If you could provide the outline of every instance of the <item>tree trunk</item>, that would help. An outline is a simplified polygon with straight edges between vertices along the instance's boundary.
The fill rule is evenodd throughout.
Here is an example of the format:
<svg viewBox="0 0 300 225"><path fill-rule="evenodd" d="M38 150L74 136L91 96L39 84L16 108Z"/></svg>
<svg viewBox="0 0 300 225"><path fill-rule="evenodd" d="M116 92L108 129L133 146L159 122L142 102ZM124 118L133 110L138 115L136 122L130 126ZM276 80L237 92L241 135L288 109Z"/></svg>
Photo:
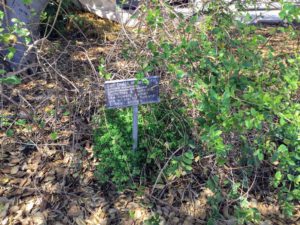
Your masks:
<svg viewBox="0 0 300 225"><path fill-rule="evenodd" d="M4 23L3 25L6 30L14 24L11 19L15 18L25 23L25 27L30 31L31 35L32 42L39 38L39 31L40 15L44 10L49 0L32 0L32 3L28 5L24 4L22 0L1 0L2 6L0 9L5 13ZM13 58L9 62L11 69L19 68L29 63L33 60L33 54L26 54L28 48L29 47L25 45L23 40L19 38L18 42L14 45L16 52Z"/></svg>

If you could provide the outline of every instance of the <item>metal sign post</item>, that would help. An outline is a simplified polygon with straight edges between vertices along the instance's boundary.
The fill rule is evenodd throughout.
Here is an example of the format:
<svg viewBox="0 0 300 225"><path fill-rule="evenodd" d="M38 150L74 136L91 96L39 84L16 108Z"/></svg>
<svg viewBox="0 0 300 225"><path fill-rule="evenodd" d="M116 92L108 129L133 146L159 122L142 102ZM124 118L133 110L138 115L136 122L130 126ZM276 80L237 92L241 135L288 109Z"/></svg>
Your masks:
<svg viewBox="0 0 300 225"><path fill-rule="evenodd" d="M133 145L132 149L135 151L138 146L138 108L139 104L157 103L160 101L159 96L159 77L155 76L145 78L149 81L145 83L141 81L137 81L137 79L131 79L123 80L109 81L105 82L104 87L105 87L106 105L107 108L120 108L132 106L133 108L133 128L132 133L133 141Z"/></svg>
<svg viewBox="0 0 300 225"><path fill-rule="evenodd" d="M132 133L133 139L133 150L134 152L137 148L138 144L138 105L134 106L133 107L133 129Z"/></svg>

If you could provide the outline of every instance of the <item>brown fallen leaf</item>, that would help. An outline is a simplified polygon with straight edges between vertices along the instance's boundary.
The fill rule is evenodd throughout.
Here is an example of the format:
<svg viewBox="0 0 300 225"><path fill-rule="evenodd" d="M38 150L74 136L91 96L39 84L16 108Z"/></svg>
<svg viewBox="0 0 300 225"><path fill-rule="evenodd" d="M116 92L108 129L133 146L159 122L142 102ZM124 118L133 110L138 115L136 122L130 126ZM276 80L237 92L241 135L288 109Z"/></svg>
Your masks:
<svg viewBox="0 0 300 225"><path fill-rule="evenodd" d="M55 180L55 177L53 176L46 176L46 179L45 177L44 182L47 182Z"/></svg>
<svg viewBox="0 0 300 225"><path fill-rule="evenodd" d="M5 216L6 218L6 214L7 215L10 204L9 202L5 203L5 204L0 202L0 209L1 207L0 216L0 221L2 218L3 220Z"/></svg>
<svg viewBox="0 0 300 225"><path fill-rule="evenodd" d="M273 223L269 220L264 220L266 221L261 221L260 225L272 225Z"/></svg>
<svg viewBox="0 0 300 225"><path fill-rule="evenodd" d="M0 189L0 196L4 196L3 195L5 191L5 189L1 188Z"/></svg>
<svg viewBox="0 0 300 225"><path fill-rule="evenodd" d="M11 150L10 155L15 156L19 156L19 151L12 151Z"/></svg>
<svg viewBox="0 0 300 225"><path fill-rule="evenodd" d="M23 187L29 183L29 179L27 178L25 178L21 180L19 184L20 187Z"/></svg>
<svg viewBox="0 0 300 225"><path fill-rule="evenodd" d="M62 167L57 167L55 168L56 176L59 176L60 177L65 175L67 171L67 169Z"/></svg>
<svg viewBox="0 0 300 225"><path fill-rule="evenodd" d="M26 213L30 213L33 208L35 204L35 203L34 199L32 199L26 203L25 207L25 211Z"/></svg>
<svg viewBox="0 0 300 225"><path fill-rule="evenodd" d="M12 213L16 213L19 209L20 208L16 205L15 205L11 207L10 206L9 212Z"/></svg>
<svg viewBox="0 0 300 225"><path fill-rule="evenodd" d="M11 168L10 173L13 175L17 174L17 173L19 170L19 166L15 166Z"/></svg>
<svg viewBox="0 0 300 225"><path fill-rule="evenodd" d="M6 218L3 218L1 225L7 225L9 221L9 217L4 217ZM1 215L0 217L1 219Z"/></svg>
<svg viewBox="0 0 300 225"><path fill-rule="evenodd" d="M44 215L40 212L35 213L34 216L33 214L31 218L32 220L34 225L46 225L47 223L46 224L46 219Z"/></svg>
<svg viewBox="0 0 300 225"><path fill-rule="evenodd" d="M67 214L69 215L67 216L74 217L78 217L81 213L80 207L76 204L74 203L72 203L68 210Z"/></svg>
<svg viewBox="0 0 300 225"><path fill-rule="evenodd" d="M82 218L78 217L75 219L76 224L79 225L86 225L86 224Z"/></svg>
<svg viewBox="0 0 300 225"><path fill-rule="evenodd" d="M28 175L24 172L19 170L14 176L17 178L22 178L26 175Z"/></svg>
<svg viewBox="0 0 300 225"><path fill-rule="evenodd" d="M56 222L52 225L64 225L60 222Z"/></svg>
<svg viewBox="0 0 300 225"><path fill-rule="evenodd" d="M22 221L23 220L22 216L23 218L23 210L19 209L14 216L15 221L16 220L18 220Z"/></svg>
<svg viewBox="0 0 300 225"><path fill-rule="evenodd" d="M26 190L26 192L25 190L23 194L22 192L22 196L23 198L33 195L35 192L35 190Z"/></svg>
<svg viewBox="0 0 300 225"><path fill-rule="evenodd" d="M19 185L19 184L21 181L21 179L15 178L16 179L11 179L9 183L11 185Z"/></svg>
<svg viewBox="0 0 300 225"><path fill-rule="evenodd" d="M10 180L10 178L6 177L1 177L0 180L0 184L4 185L8 183Z"/></svg>
<svg viewBox="0 0 300 225"><path fill-rule="evenodd" d="M20 164L18 163L22 160L21 159L20 157L14 157L16 158L11 158L10 160L10 164L16 165L14 164Z"/></svg>
<svg viewBox="0 0 300 225"><path fill-rule="evenodd" d="M4 167L6 168L2 168L1 171L3 174L9 174L11 172L11 168L9 167Z"/></svg>
<svg viewBox="0 0 300 225"><path fill-rule="evenodd" d="M21 170L27 170L28 166L27 163L23 163L22 167L21 165Z"/></svg>

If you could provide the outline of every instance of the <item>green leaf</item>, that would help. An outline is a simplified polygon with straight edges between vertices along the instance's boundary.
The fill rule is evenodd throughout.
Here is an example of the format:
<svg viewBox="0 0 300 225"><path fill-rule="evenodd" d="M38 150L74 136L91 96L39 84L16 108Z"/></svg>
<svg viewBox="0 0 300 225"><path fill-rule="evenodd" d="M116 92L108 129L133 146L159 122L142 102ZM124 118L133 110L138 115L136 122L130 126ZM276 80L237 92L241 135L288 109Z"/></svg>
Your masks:
<svg viewBox="0 0 300 225"><path fill-rule="evenodd" d="M15 124L19 126L23 126L26 125L27 121L24 119L18 119Z"/></svg>
<svg viewBox="0 0 300 225"><path fill-rule="evenodd" d="M12 76L7 77L5 78L0 78L0 83L6 84L9 85L17 85L21 83L21 79L14 75Z"/></svg>
<svg viewBox="0 0 300 225"><path fill-rule="evenodd" d="M4 12L0 10L0 20L3 20L4 17ZM0 22L1 22L1 21ZM0 23L1 24L1 23Z"/></svg>
<svg viewBox="0 0 300 225"><path fill-rule="evenodd" d="M273 163L277 161L279 156L279 154L280 153L276 152L272 155L271 160L272 164Z"/></svg>
<svg viewBox="0 0 300 225"><path fill-rule="evenodd" d="M244 197L240 197L240 204L242 208L248 208L249 207L249 203L247 199L247 198Z"/></svg>
<svg viewBox="0 0 300 225"><path fill-rule="evenodd" d="M191 149L195 149L196 148L195 143L191 142L190 141L189 146Z"/></svg>
<svg viewBox="0 0 300 225"><path fill-rule="evenodd" d="M31 38L27 36L23 39L25 39L25 43L28 44L31 42Z"/></svg>
<svg viewBox="0 0 300 225"><path fill-rule="evenodd" d="M8 129L6 132L6 136L11 137L14 135L14 131L12 129Z"/></svg>
<svg viewBox="0 0 300 225"><path fill-rule="evenodd" d="M261 149L256 150L254 153L254 155L255 157L256 155L261 162L264 158L264 154L263 154Z"/></svg>
<svg viewBox="0 0 300 225"><path fill-rule="evenodd" d="M222 133L222 131L221 130L217 130L216 132L215 130L214 136L219 137Z"/></svg>
<svg viewBox="0 0 300 225"><path fill-rule="evenodd" d="M176 71L176 75L178 79L182 79L185 75L186 73L182 70L179 69Z"/></svg>
<svg viewBox="0 0 300 225"><path fill-rule="evenodd" d="M145 85L149 85L149 80L147 78L143 78L142 81L143 84Z"/></svg>
<svg viewBox="0 0 300 225"><path fill-rule="evenodd" d="M12 18L11 21L12 22L15 24L16 24L20 21L16 18Z"/></svg>
<svg viewBox="0 0 300 225"><path fill-rule="evenodd" d="M187 165L191 165L193 161L193 159L185 158L187 157L182 157L182 161Z"/></svg>
<svg viewBox="0 0 300 225"><path fill-rule="evenodd" d="M188 171L192 171L192 166L188 165L184 165L186 164L182 165L185 170Z"/></svg>
<svg viewBox="0 0 300 225"><path fill-rule="evenodd" d="M6 72L5 70L1 69L0 70L0 75L7 73Z"/></svg>
<svg viewBox="0 0 300 225"><path fill-rule="evenodd" d="M279 171L278 170L275 174L275 178L278 182L279 181L282 179L282 173Z"/></svg>
<svg viewBox="0 0 300 225"><path fill-rule="evenodd" d="M259 152L258 155L257 155L259 160L262 161L264 158L264 154L261 152Z"/></svg>
<svg viewBox="0 0 300 225"><path fill-rule="evenodd" d="M288 217L292 217L293 216L294 206L290 203L286 201L285 201L283 206L283 210L284 214L288 216Z"/></svg>
<svg viewBox="0 0 300 225"><path fill-rule="evenodd" d="M5 56L10 60L14 57L16 50L14 47L9 47L8 49L9 53Z"/></svg>
<svg viewBox="0 0 300 225"><path fill-rule="evenodd" d="M9 44L10 42L10 41L12 34L10 33L3 33L5 34L1 35L1 42L2 40L4 44Z"/></svg>
<svg viewBox="0 0 300 225"><path fill-rule="evenodd" d="M50 134L50 138L53 140L57 140L58 138L58 133L57 132L53 132Z"/></svg>
<svg viewBox="0 0 300 225"><path fill-rule="evenodd" d="M245 124L247 129L252 129L253 128L253 124L251 120L250 119L246 119L248 120L245 120Z"/></svg>
<svg viewBox="0 0 300 225"><path fill-rule="evenodd" d="M63 116L69 116L70 115L70 111L65 111L63 114Z"/></svg>
<svg viewBox="0 0 300 225"><path fill-rule="evenodd" d="M136 218L135 217L135 211L129 210L129 217L132 219Z"/></svg>
<svg viewBox="0 0 300 225"><path fill-rule="evenodd" d="M32 3L32 0L22 0L22 2L26 5L28 5Z"/></svg>
<svg viewBox="0 0 300 225"><path fill-rule="evenodd" d="M290 174L287 175L289 181L294 181L294 176Z"/></svg>
<svg viewBox="0 0 300 225"><path fill-rule="evenodd" d="M283 153L284 153L288 152L288 150L287 146L282 144L282 146L281 144L278 148L278 152Z"/></svg>
<svg viewBox="0 0 300 225"><path fill-rule="evenodd" d="M281 126L284 126L286 123L285 119L282 117L280 117L280 121L279 121Z"/></svg>
<svg viewBox="0 0 300 225"><path fill-rule="evenodd" d="M294 183L297 185L299 185L300 181L300 176L299 174L296 178L295 176Z"/></svg>
<svg viewBox="0 0 300 225"><path fill-rule="evenodd" d="M194 158L193 152L189 150L190 151L188 151L184 153L184 157L188 158L189 159L193 160Z"/></svg>
<svg viewBox="0 0 300 225"><path fill-rule="evenodd" d="M22 37L25 36L31 35L30 34L30 33L28 29L24 28L20 28L20 29L15 30L15 33Z"/></svg>

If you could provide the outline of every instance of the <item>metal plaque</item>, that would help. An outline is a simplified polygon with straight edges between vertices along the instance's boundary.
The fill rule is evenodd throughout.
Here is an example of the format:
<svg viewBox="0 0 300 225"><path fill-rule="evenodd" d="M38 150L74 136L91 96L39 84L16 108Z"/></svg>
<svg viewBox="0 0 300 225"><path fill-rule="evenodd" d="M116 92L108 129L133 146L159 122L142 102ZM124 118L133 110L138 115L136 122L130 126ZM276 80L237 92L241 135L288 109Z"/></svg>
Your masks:
<svg viewBox="0 0 300 225"><path fill-rule="evenodd" d="M140 104L155 103L160 102L159 95L159 77L155 76L145 78L149 81L147 85L142 81L137 81L137 79L130 79L122 80L108 81L104 83L105 88L106 102L106 108L119 108L131 106L136 106Z"/></svg>

